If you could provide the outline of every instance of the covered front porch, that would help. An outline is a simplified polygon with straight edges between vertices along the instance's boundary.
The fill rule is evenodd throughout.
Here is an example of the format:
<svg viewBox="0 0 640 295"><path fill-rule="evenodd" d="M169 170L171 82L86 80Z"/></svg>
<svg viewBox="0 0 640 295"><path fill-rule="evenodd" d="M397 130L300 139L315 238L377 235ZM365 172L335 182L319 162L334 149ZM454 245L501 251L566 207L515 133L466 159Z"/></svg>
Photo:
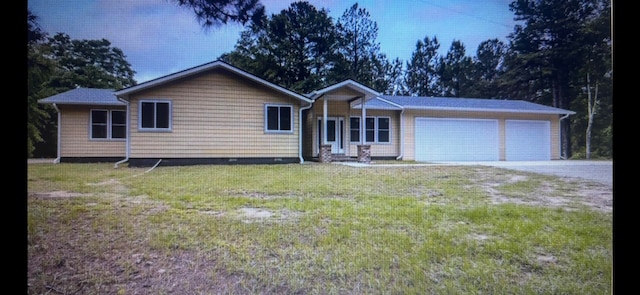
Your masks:
<svg viewBox="0 0 640 295"><path fill-rule="evenodd" d="M305 127L303 134L306 142L304 152L306 157L316 159L320 162L342 161L355 160L368 163L371 159L370 146L366 141L366 134L360 130L366 130L366 125L367 110L364 103L380 95L374 90L351 80L342 82L314 92L308 95L315 101L312 107L307 113Z"/></svg>

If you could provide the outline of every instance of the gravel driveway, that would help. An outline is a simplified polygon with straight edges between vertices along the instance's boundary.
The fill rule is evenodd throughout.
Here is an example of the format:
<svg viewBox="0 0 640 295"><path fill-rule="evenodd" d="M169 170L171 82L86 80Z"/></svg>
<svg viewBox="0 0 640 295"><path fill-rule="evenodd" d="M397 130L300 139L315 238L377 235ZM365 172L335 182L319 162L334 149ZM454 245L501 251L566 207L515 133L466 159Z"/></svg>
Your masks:
<svg viewBox="0 0 640 295"><path fill-rule="evenodd" d="M496 167L507 169L551 175L573 178L580 178L604 184L613 187L613 161L607 161L570 160L555 160L553 161L518 161L470 162L457 162L454 164L465 165L480 165Z"/></svg>

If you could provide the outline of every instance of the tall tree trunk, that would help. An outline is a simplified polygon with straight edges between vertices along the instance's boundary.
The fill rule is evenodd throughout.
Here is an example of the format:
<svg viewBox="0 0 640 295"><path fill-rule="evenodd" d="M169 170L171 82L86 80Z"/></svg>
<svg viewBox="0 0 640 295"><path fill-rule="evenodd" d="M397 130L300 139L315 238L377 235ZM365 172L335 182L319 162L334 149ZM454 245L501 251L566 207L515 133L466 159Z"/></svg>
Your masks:
<svg viewBox="0 0 640 295"><path fill-rule="evenodd" d="M591 135L593 122L597 107L598 103L597 94L598 96L598 85L596 81L594 96L592 98L591 91L590 80L589 73L587 73L586 81L587 81L588 106L588 122L586 130L586 159L591 159Z"/></svg>
<svg viewBox="0 0 640 295"><path fill-rule="evenodd" d="M359 51L358 44L358 32L357 27L354 31L353 44L354 48L353 59L353 63L351 71L351 76L350 78L357 81L359 80L357 76L356 76L359 71L358 66L359 58L359 54L358 49ZM364 81L358 81L361 82L361 83Z"/></svg>

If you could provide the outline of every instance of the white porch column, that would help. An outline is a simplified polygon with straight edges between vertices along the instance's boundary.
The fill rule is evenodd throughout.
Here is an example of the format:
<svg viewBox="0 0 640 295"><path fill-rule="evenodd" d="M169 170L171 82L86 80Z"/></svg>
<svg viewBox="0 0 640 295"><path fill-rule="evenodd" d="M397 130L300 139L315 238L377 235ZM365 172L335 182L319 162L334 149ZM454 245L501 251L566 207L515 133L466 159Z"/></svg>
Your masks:
<svg viewBox="0 0 640 295"><path fill-rule="evenodd" d="M326 145L327 143L327 124L328 114L327 116L328 110L328 103L326 95L324 98L323 96L323 127L322 131L323 135L322 137L323 139L323 143L321 144Z"/></svg>

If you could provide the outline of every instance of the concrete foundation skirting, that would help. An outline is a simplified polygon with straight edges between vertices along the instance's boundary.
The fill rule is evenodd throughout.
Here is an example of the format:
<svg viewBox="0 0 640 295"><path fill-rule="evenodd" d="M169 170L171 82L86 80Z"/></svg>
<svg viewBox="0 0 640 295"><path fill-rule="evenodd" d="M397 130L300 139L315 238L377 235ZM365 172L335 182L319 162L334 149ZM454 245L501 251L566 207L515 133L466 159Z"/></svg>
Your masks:
<svg viewBox="0 0 640 295"><path fill-rule="evenodd" d="M153 166L160 160L162 160L158 166L178 166L201 165L226 165L249 164L285 164L298 163L301 161L296 157L284 157L282 158L161 158L130 158L128 162L130 167L149 167Z"/></svg>

